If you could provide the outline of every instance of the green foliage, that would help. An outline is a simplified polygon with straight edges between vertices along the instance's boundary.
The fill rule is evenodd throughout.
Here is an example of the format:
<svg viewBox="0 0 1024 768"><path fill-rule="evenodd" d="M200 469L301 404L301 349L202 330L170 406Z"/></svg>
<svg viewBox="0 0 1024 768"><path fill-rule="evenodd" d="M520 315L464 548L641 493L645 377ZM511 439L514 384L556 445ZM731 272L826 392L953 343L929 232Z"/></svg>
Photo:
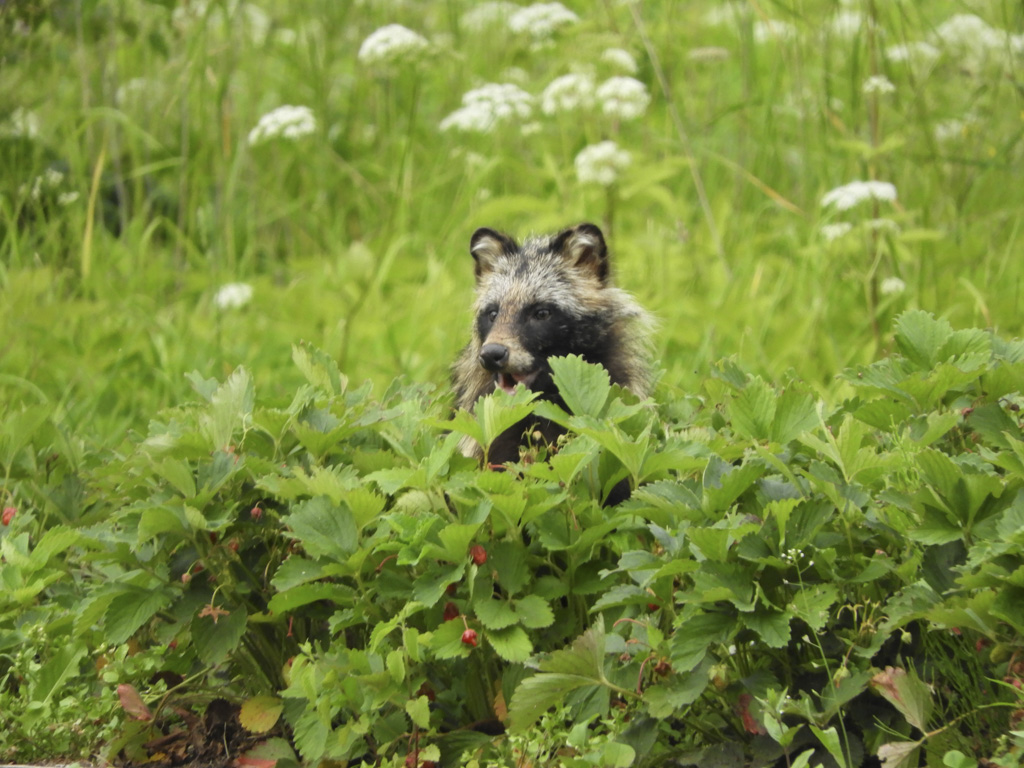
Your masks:
<svg viewBox="0 0 1024 768"><path fill-rule="evenodd" d="M565 765L663 764L665 760L719 759L738 766L757 756L855 766L877 753L902 766L916 753L991 756L1019 699L1024 519L1018 395L1000 384L1020 380L1024 345L979 332L958 332L924 312L910 312L897 321L896 345L911 351L844 374L855 394L840 406L826 406L793 380L779 389L725 361L687 408L642 403L608 384L606 372L573 357L551 361L571 415L534 399L497 393L480 404L559 419L571 437L539 459L532 448L508 471L481 471L453 449L461 432L485 438L496 433L465 413L448 422L429 388L395 386L380 399L348 386L329 357L305 345L294 358L307 381L289 401L266 400L244 368L219 383L193 376L198 400L163 413L121 450L80 470L84 512L74 525L39 526L39 511L19 510L3 532L3 647L17 648L28 630L49 644L33 653L37 669L7 652L4 692L37 703L23 715L5 715L19 734L61 715L56 690L106 690L127 680L151 703L164 693L143 678L106 675L90 682L86 660L100 646L143 648L140 669L176 672L192 682L175 697L206 691L247 703L244 718L257 734L285 725L303 761L402 761L412 746L452 766L469 759L509 760L514 751L551 760L537 728L562 732L573 753ZM133 721L122 717L91 736L137 750L162 720ZM602 508L605 489L623 477L635 487L629 501ZM466 728L486 721L509 732L496 740ZM979 693L979 678L1011 682ZM967 664L977 678L953 672Z"/></svg>

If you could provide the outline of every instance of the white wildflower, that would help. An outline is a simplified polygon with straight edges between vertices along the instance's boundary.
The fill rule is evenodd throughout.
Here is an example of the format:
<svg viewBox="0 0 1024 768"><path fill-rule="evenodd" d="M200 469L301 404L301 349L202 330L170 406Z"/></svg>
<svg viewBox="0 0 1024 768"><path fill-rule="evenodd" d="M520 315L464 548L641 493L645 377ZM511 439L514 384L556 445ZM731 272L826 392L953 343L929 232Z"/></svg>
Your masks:
<svg viewBox="0 0 1024 768"><path fill-rule="evenodd" d="M550 37L558 28L579 22L579 17L560 3L556 2L549 3L537 3L518 9L510 15L508 21L509 27L514 33L531 35L534 39L544 39Z"/></svg>
<svg viewBox="0 0 1024 768"><path fill-rule="evenodd" d="M845 222L837 222L821 226L819 231L823 239L827 242L832 242L843 237L852 230L852 224Z"/></svg>
<svg viewBox="0 0 1024 768"><path fill-rule="evenodd" d="M904 292L906 288L905 282L898 277L888 277L883 280L879 287L879 291L883 296L896 295Z"/></svg>
<svg viewBox="0 0 1024 768"><path fill-rule="evenodd" d="M511 2L493 1L477 3L463 15L460 21L463 28L475 32L481 32L498 25L506 25L510 16L519 9L519 6Z"/></svg>
<svg viewBox="0 0 1024 768"><path fill-rule="evenodd" d="M440 124L440 130L445 131L452 129L470 132L488 132L497 124L514 120L524 122L531 117L533 109L533 96L515 85L507 83L499 84L491 83L463 94L462 101L463 106L443 119Z"/></svg>
<svg viewBox="0 0 1024 768"><path fill-rule="evenodd" d="M753 29L753 38L755 42L760 43L772 41L787 41L797 37L797 30L795 26L788 22L777 20L763 20L755 23Z"/></svg>
<svg viewBox="0 0 1024 768"><path fill-rule="evenodd" d="M56 199L57 203L63 207L76 201L80 196L78 192L66 189L65 181L66 177L63 172L54 168L47 168L43 173L35 177L31 183L20 184L19 193L37 202Z"/></svg>
<svg viewBox="0 0 1024 768"><path fill-rule="evenodd" d="M940 50L935 46L925 41L914 41L906 43L893 45L886 48L885 53L887 60L896 63L908 63L919 66L930 66L936 62L941 54Z"/></svg>
<svg viewBox="0 0 1024 768"><path fill-rule="evenodd" d="M262 116L255 127L248 133L248 145L254 146L274 138L296 139L314 133L317 126L317 121L310 107L285 105L277 108Z"/></svg>
<svg viewBox="0 0 1024 768"><path fill-rule="evenodd" d="M505 82L509 82L523 86L531 81L531 77L525 69L513 66L505 69L501 75L501 79Z"/></svg>
<svg viewBox="0 0 1024 768"><path fill-rule="evenodd" d="M933 130L936 141L943 143L947 143L965 138L978 121L977 117L973 115L969 115L962 119L958 119L954 118L940 122L934 126Z"/></svg>
<svg viewBox="0 0 1024 768"><path fill-rule="evenodd" d="M40 121L38 116L35 112L19 107L12 112L6 120L0 122L0 137L9 138L24 138L33 139L39 136L40 130Z"/></svg>
<svg viewBox="0 0 1024 768"><path fill-rule="evenodd" d="M171 23L178 28L184 30L202 21L207 30L228 34L235 30L241 30L257 45L264 43L271 27L270 19L262 9L255 5L234 0L214 4L207 0L190 0L190 2L177 5L172 13Z"/></svg>
<svg viewBox="0 0 1024 768"><path fill-rule="evenodd" d="M868 199L887 201L894 201L897 197L897 192L895 186L889 182L875 181L855 181L831 190L824 195L821 202L821 206L834 206L839 210L846 210L854 207L860 203Z"/></svg>
<svg viewBox="0 0 1024 768"><path fill-rule="evenodd" d="M958 52L967 52L973 50L989 50L1003 48L1007 42L1007 36L1005 32L992 27L981 18L973 14L955 14L944 22L935 30L934 39L938 42Z"/></svg>
<svg viewBox="0 0 1024 768"><path fill-rule="evenodd" d="M62 206L67 206L77 201L80 197L80 193L76 191L66 191L58 193L57 200L58 204Z"/></svg>
<svg viewBox="0 0 1024 768"><path fill-rule="evenodd" d="M608 48L601 55L600 60L608 64L617 71L631 75L636 74L638 69L637 64L632 54L621 48Z"/></svg>
<svg viewBox="0 0 1024 768"><path fill-rule="evenodd" d="M892 93L896 91L895 85L883 75L872 75L865 80L862 85L862 93L869 95L875 94L884 95Z"/></svg>
<svg viewBox="0 0 1024 768"><path fill-rule="evenodd" d="M227 310L241 308L250 302L253 296L253 289L251 285L244 283L235 282L223 285L217 292L214 297L214 303L218 309Z"/></svg>
<svg viewBox="0 0 1024 768"><path fill-rule="evenodd" d="M619 148L614 141L607 140L586 147L578 153L574 161L578 179L582 183L596 183L606 187L612 185L617 179L620 173L630 165L632 159L630 153Z"/></svg>
<svg viewBox="0 0 1024 768"><path fill-rule="evenodd" d="M604 81L596 90L596 95L602 110L605 114L611 117L624 120L631 120L641 117L645 112L651 100L645 84L631 77L617 76Z"/></svg>
<svg viewBox="0 0 1024 768"><path fill-rule="evenodd" d="M362 42L358 54L358 60L366 66L384 66L414 60L430 46L428 40L418 33L399 24L389 24L374 31Z"/></svg>
<svg viewBox="0 0 1024 768"><path fill-rule="evenodd" d="M830 28L832 34L837 37L848 40L853 38L860 34L865 22L865 18L861 13L847 10L842 10L831 19Z"/></svg>
<svg viewBox="0 0 1024 768"><path fill-rule="evenodd" d="M556 78L546 87L541 95L541 109L546 115L551 115L561 112L568 112L591 109L595 102L595 82L592 76L586 73L572 73Z"/></svg>

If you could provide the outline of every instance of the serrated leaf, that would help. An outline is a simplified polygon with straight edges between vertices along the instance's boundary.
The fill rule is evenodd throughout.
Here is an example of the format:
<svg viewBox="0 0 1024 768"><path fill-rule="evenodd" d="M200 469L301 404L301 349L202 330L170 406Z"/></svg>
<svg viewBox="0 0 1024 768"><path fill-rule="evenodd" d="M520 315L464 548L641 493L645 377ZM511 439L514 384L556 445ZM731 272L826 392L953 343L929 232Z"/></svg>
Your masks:
<svg viewBox="0 0 1024 768"><path fill-rule="evenodd" d="M745 386L729 404L728 413L734 430L740 435L756 441L770 440L771 428L776 412L776 394L773 388L759 377L751 377Z"/></svg>
<svg viewBox="0 0 1024 768"><path fill-rule="evenodd" d="M555 618L554 613L546 600L536 595L527 595L514 601L514 609L522 625L529 629L538 629L545 628L554 623Z"/></svg>
<svg viewBox="0 0 1024 768"><path fill-rule="evenodd" d="M214 450L226 451L231 444L235 430L240 429L247 424L252 412L255 394L251 377L246 368L238 367L210 398L210 406L200 419L203 431Z"/></svg>
<svg viewBox="0 0 1024 768"><path fill-rule="evenodd" d="M940 361L939 352L953 333L952 327L946 319L936 318L930 313L920 310L909 310L898 317L895 323L896 332L895 340L901 352L911 361L924 370L930 369Z"/></svg>
<svg viewBox="0 0 1024 768"><path fill-rule="evenodd" d="M598 685L593 678L578 675L559 673L542 673L523 680L516 689L509 707L509 731L514 732L521 732L537 721L544 712L553 706L564 701L568 694L582 687Z"/></svg>
<svg viewBox="0 0 1024 768"><path fill-rule="evenodd" d="M236 650L247 625L247 615L244 609L237 607L219 609L227 612L212 616L199 613L191 621L191 633L197 654L202 662L209 666L216 666L224 661Z"/></svg>
<svg viewBox="0 0 1024 768"><path fill-rule="evenodd" d="M788 443L804 432L814 428L819 422L816 398L791 386L785 389L778 398L770 434L771 440L783 444Z"/></svg>
<svg viewBox="0 0 1024 768"><path fill-rule="evenodd" d="M474 613L484 627L490 630L496 630L503 629L518 623L518 617L510 604L503 600L496 599L487 594L474 599L473 606Z"/></svg>
<svg viewBox="0 0 1024 768"><path fill-rule="evenodd" d="M431 634L429 645L436 659L443 660L468 656L474 648L461 642L464 629L462 621L457 619L444 622Z"/></svg>
<svg viewBox="0 0 1024 768"><path fill-rule="evenodd" d="M277 697L269 696L258 696L247 700L241 705L239 713L239 722L244 728L253 733L265 733L273 728L279 720L283 709L283 701Z"/></svg>
<svg viewBox="0 0 1024 768"><path fill-rule="evenodd" d="M870 686L888 701L906 718L907 722L923 733L928 733L928 721L933 705L931 691L928 685L919 679L913 669L909 673L901 668L896 668L889 666L870 679Z"/></svg>
<svg viewBox="0 0 1024 768"><path fill-rule="evenodd" d="M407 701L405 705L405 710L413 724L420 729L428 729L430 725L430 717L429 700L427 696L422 695L417 698Z"/></svg>
<svg viewBox="0 0 1024 768"><path fill-rule="evenodd" d="M126 587L122 592L111 600L106 610L104 621L105 641L113 645L124 643L144 624L171 602L170 595L161 591L130 587Z"/></svg>
<svg viewBox="0 0 1024 768"><path fill-rule="evenodd" d="M303 342L292 346L292 359L309 383L329 395L340 395L347 385L347 379L341 373L335 360L328 355L309 343Z"/></svg>
<svg viewBox="0 0 1024 768"><path fill-rule="evenodd" d="M578 355L570 355L566 357L551 357L548 362L552 370L554 382L563 400L571 413L577 416L587 416L600 417L611 390L610 377L606 369L601 366L589 364Z"/></svg>
<svg viewBox="0 0 1024 768"><path fill-rule="evenodd" d="M496 575L496 579L509 595L516 595L530 581L530 574L527 563L527 554L526 549L521 542L501 541L491 545L488 554L488 566Z"/></svg>
<svg viewBox="0 0 1024 768"><path fill-rule="evenodd" d="M299 540L308 554L314 557L328 557L343 562L358 548L358 532L352 512L345 507L333 504L328 497L320 496L292 506L292 510L285 520L291 531L292 538Z"/></svg>
<svg viewBox="0 0 1024 768"><path fill-rule="evenodd" d="M485 633L485 639L499 656L509 662L518 663L525 662L533 652L533 645L523 628L517 625L498 630L490 630Z"/></svg>
<svg viewBox="0 0 1024 768"><path fill-rule="evenodd" d="M776 648L785 647L790 638L790 613L760 609L751 613L743 614L743 622L751 629L756 632L769 647Z"/></svg>

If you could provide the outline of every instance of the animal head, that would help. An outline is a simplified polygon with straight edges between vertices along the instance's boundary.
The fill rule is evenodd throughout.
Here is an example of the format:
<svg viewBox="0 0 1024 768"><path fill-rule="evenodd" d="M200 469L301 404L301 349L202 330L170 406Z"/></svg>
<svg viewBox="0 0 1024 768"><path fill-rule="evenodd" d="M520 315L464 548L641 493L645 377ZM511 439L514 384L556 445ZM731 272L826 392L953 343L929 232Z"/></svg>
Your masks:
<svg viewBox="0 0 1024 768"><path fill-rule="evenodd" d="M601 230L593 224L581 224L548 237L530 238L521 245L509 236L482 227L471 238L470 250L475 262L476 289L474 350L482 367L494 376L495 386L510 392L519 384L544 393L554 391L546 358L556 355L579 354L594 362L602 362L608 343L608 330L617 319L615 308L620 293L610 286L609 253Z"/></svg>

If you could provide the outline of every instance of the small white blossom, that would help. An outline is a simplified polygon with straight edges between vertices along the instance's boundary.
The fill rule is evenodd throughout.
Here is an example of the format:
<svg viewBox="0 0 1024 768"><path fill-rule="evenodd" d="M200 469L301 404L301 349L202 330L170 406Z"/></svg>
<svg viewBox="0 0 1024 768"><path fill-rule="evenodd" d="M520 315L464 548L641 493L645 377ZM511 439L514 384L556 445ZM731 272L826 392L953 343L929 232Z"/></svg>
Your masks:
<svg viewBox="0 0 1024 768"><path fill-rule="evenodd" d="M906 43L893 45L887 48L885 54L889 61L896 63L908 63L922 67L930 66L936 62L941 54L940 50L930 43L923 41L915 41Z"/></svg>
<svg viewBox="0 0 1024 768"><path fill-rule="evenodd" d="M370 66L384 66L414 60L430 46L428 40L418 33L399 24L389 24L374 31L362 42L358 54L358 59L362 64Z"/></svg>
<svg viewBox="0 0 1024 768"><path fill-rule="evenodd" d="M822 206L834 206L839 210L847 210L866 200L894 201L897 197L897 192L895 186L889 182L875 181L855 181L831 190L824 195L821 202Z"/></svg>
<svg viewBox="0 0 1024 768"><path fill-rule="evenodd" d="M573 73L557 77L546 87L540 97L542 111L549 116L561 112L568 112L591 109L595 102L595 81L591 75L584 73Z"/></svg>
<svg viewBox="0 0 1024 768"><path fill-rule="evenodd" d="M823 239L827 242L832 242L843 237L852 230L852 224L845 222L837 222L821 226L819 231Z"/></svg>
<svg viewBox="0 0 1024 768"><path fill-rule="evenodd" d="M620 173L630 165L632 159L630 153L619 148L614 141L607 140L586 147L578 153L574 161L578 179L582 183L596 183L606 187L611 186L617 179Z"/></svg>
<svg viewBox="0 0 1024 768"><path fill-rule="evenodd" d="M884 95L895 92L896 86L883 75L874 75L867 78L862 85L862 92L868 95L875 94Z"/></svg>
<svg viewBox="0 0 1024 768"><path fill-rule="evenodd" d="M230 0L223 4L213 4L208 0L190 0L190 2L177 5L172 13L171 22L179 29L185 30L202 21L208 30L218 31L222 34L228 34L235 30L242 30L254 44L260 45L265 41L271 27L270 19L262 9L252 4Z"/></svg>
<svg viewBox="0 0 1024 768"><path fill-rule="evenodd" d="M935 40L959 52L967 51L973 49L997 49L1003 47L1007 41L1006 33L991 26L975 14L955 14L940 25L935 31L934 36Z"/></svg>
<svg viewBox="0 0 1024 768"><path fill-rule="evenodd" d="M936 140L941 143L947 143L965 138L978 121L977 117L973 115L969 115L962 119L951 119L940 122L934 126L933 131Z"/></svg>
<svg viewBox="0 0 1024 768"><path fill-rule="evenodd" d="M865 22L865 18L861 13L852 11L843 10L836 14L831 20L830 27L832 34L837 37L848 40L857 36L860 32Z"/></svg>
<svg viewBox="0 0 1024 768"><path fill-rule="evenodd" d="M604 51L600 57L601 61L606 63L618 71L631 75L636 74L638 68L634 57L627 51L621 48L609 48Z"/></svg>
<svg viewBox="0 0 1024 768"><path fill-rule="evenodd" d="M904 292L906 288L905 282L898 277L888 277L883 280L879 287L880 293L885 296L892 295L896 295Z"/></svg>
<svg viewBox="0 0 1024 768"><path fill-rule="evenodd" d="M533 97L528 93L517 86L509 83L497 84L491 83L463 94L462 101L463 106L443 119L440 124L440 130L445 131L452 129L470 132L488 132L499 123L517 120L522 123L532 117L533 105Z"/></svg>
<svg viewBox="0 0 1024 768"><path fill-rule="evenodd" d="M510 15L508 21L510 30L518 34L528 34L537 39L544 39L550 37L558 28L578 22L579 17L560 3L556 2L549 3L537 3L518 9Z"/></svg>
<svg viewBox="0 0 1024 768"><path fill-rule="evenodd" d="M464 13L459 23L463 28L475 32L481 32L495 26L507 24L510 16L519 9L519 6L511 2L493 1L486 1L475 5Z"/></svg>
<svg viewBox="0 0 1024 768"><path fill-rule="evenodd" d="M641 117L645 112L651 100L645 84L631 77L617 76L604 81L596 90L596 95L602 110L605 114L611 117L624 120L631 120Z"/></svg>
<svg viewBox="0 0 1024 768"><path fill-rule="evenodd" d="M80 197L80 193L76 191L67 191L58 193L57 201L59 205L66 206L77 201Z"/></svg>
<svg viewBox="0 0 1024 768"><path fill-rule="evenodd" d="M217 292L214 297L214 303L218 309L227 310L241 308L250 302L253 296L253 289L250 284L236 282L223 285Z"/></svg>
<svg viewBox="0 0 1024 768"><path fill-rule="evenodd" d="M37 202L45 197L52 199L51 193L58 192L57 198L59 204L65 205L78 199L78 192L58 191L65 181L65 173L54 168L47 168L43 173L35 177L32 182L20 185L19 192Z"/></svg>
<svg viewBox="0 0 1024 768"><path fill-rule="evenodd" d="M262 116L255 127L248 133L248 145L254 146L274 138L296 139L314 133L317 126L316 119L310 107L285 105L277 108Z"/></svg>
<svg viewBox="0 0 1024 768"><path fill-rule="evenodd" d="M0 122L0 137L34 139L40 134L40 121L38 116L35 112L19 107L12 112L6 120Z"/></svg>

